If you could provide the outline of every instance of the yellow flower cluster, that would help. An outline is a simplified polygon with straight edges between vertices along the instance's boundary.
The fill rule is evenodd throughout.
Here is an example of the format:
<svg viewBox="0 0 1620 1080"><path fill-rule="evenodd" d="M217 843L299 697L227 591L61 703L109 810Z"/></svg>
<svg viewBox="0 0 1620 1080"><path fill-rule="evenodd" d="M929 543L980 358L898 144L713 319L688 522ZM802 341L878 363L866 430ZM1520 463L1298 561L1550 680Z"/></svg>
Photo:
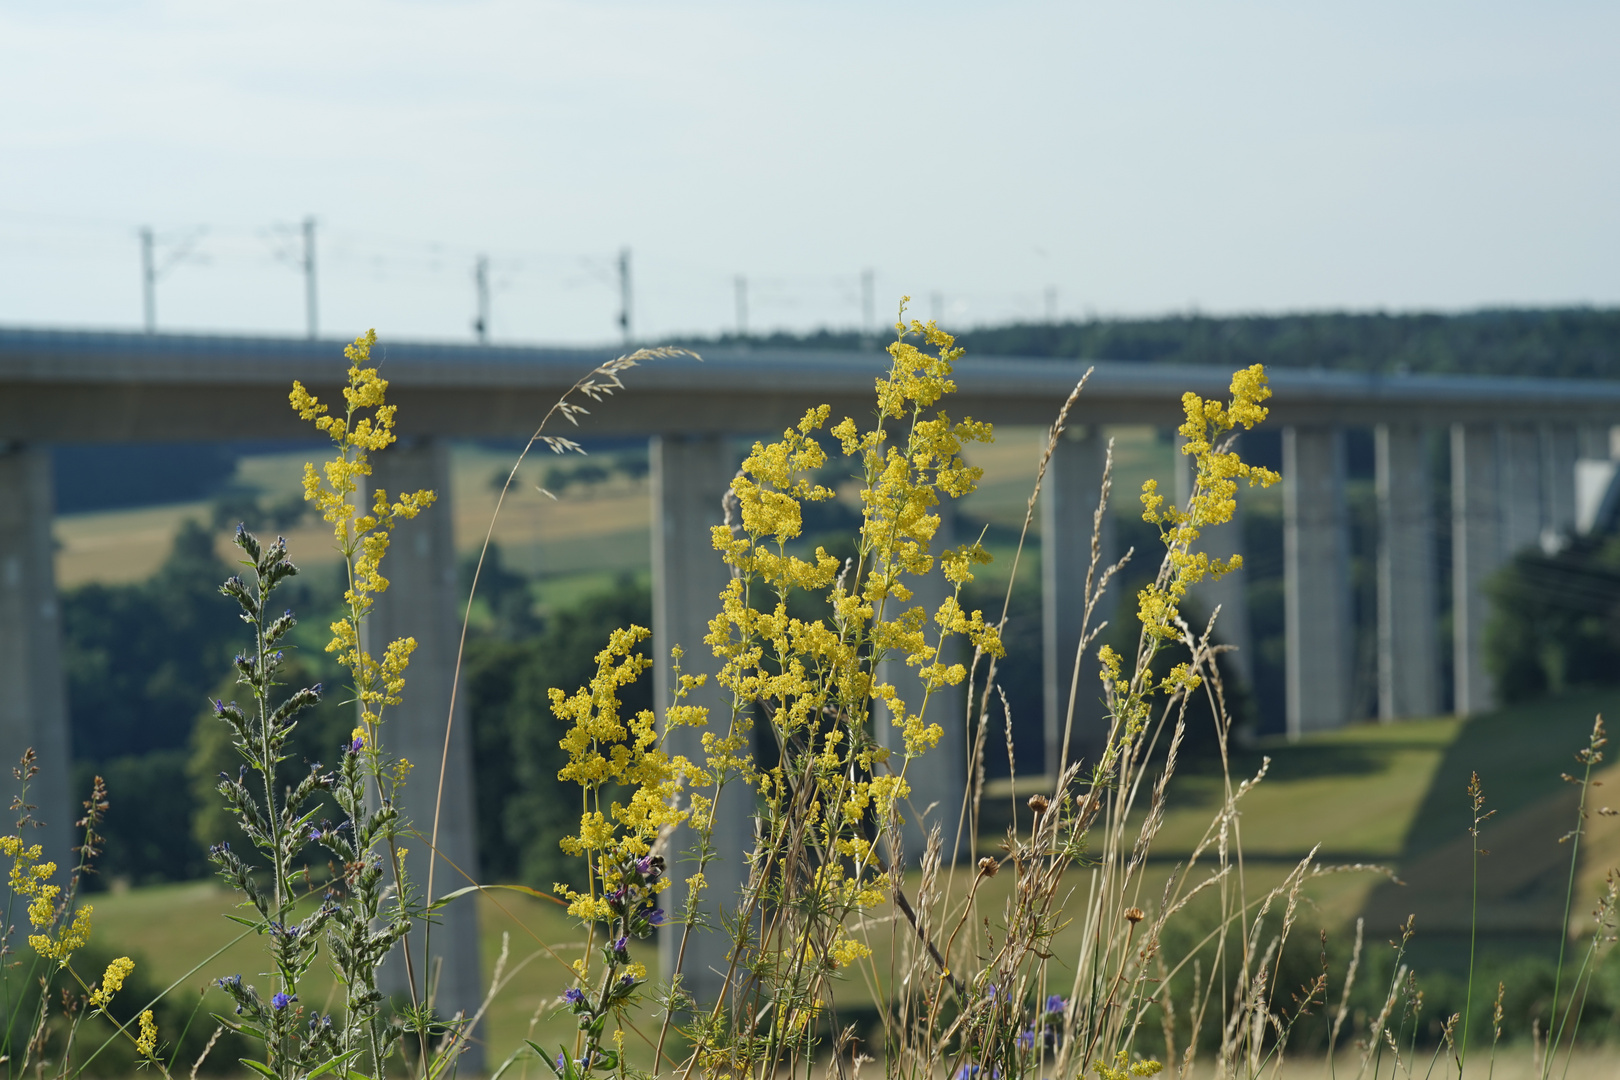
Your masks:
<svg viewBox="0 0 1620 1080"><path fill-rule="evenodd" d="M846 967L872 955L872 951L867 945L846 936L839 939L828 951L829 957L841 967Z"/></svg>
<svg viewBox="0 0 1620 1080"><path fill-rule="evenodd" d="M1186 508L1167 503L1152 479L1145 482L1141 498L1144 520L1158 525L1169 555L1169 579L1153 582L1139 593L1138 619L1149 634L1164 639L1176 638L1178 607L1189 587L1208 578L1217 578L1241 565L1241 556L1213 560L1205 553L1191 550L1202 529L1232 520L1238 481L1247 480L1250 486L1268 487L1280 478L1274 471L1244 462L1224 438L1239 426L1250 430L1268 415L1262 403L1271 395L1262 365L1256 365L1233 374L1230 403L1202 399L1192 392L1183 396L1182 452L1194 460L1195 475L1192 494ZM1192 676L1183 670L1167 680L1167 689L1186 685Z"/></svg>
<svg viewBox="0 0 1620 1080"><path fill-rule="evenodd" d="M569 759L557 777L581 785L585 802L578 833L560 841L565 851L591 860L591 891L583 894L561 884L555 890L570 902L570 913L585 920L607 919L612 911L595 890L599 884L608 888L618 885L619 867L627 860L648 854L660 830L687 820L688 811L677 809L679 788L689 779L702 779L702 774L685 757L670 757L662 748L653 713L644 709L626 721L620 717L619 689L636 681L652 662L637 650L651 634L643 627L614 630L606 647L596 655L597 670L589 685L570 696L555 687L549 691L553 715L571 725L560 743ZM701 726L707 722L706 709L685 706L669 710L666 726ZM602 789L610 784L630 788L628 802L610 801L604 813ZM682 681L683 694L696 680ZM654 888L666 888L670 881L664 878ZM694 811L702 800L694 796Z"/></svg>
<svg viewBox="0 0 1620 1080"><path fill-rule="evenodd" d="M155 1053L158 1033L153 1012L149 1009L142 1012L139 1017L139 1034L136 1040L135 1047L138 1056L145 1059L151 1059Z"/></svg>
<svg viewBox="0 0 1620 1080"><path fill-rule="evenodd" d="M135 965L129 957L120 957L111 962L106 968L100 986L93 990L90 996L91 1003L97 1007L105 1006L122 987L125 980L134 970Z"/></svg>
<svg viewBox="0 0 1620 1080"><path fill-rule="evenodd" d="M838 584L839 563L819 547L808 560L787 552L787 544L801 533L801 503L831 499L835 493L812 480L828 459L813 434L827 423L829 407L813 408L775 444L755 444L732 488L740 508L740 530L716 526L713 544L737 573L727 589L707 640L724 663L719 680L740 700L772 702L774 725L787 735L797 734L829 707L849 710L852 723L863 723L873 701L883 701L894 725L902 729L908 759L936 745L943 732L909 711L892 688L871 678L876 662L892 654L917 667L928 690L962 682L966 668L938 662L940 645L949 635L962 635L988 652L1000 654L999 638L978 613L966 614L953 595L934 613L919 607L890 612L887 603L905 604L913 595L904 578L930 573L936 560L928 549L941 520L934 510L941 492L954 497L972 492L982 471L966 465L960 455L964 443L992 441L991 426L969 420L952 423L943 410L928 418L922 412L952 390L951 363L962 354L952 338L929 323L912 322L889 348L892 370L876 383L880 423L864 434L848 417L831 430L845 456L858 460L864 475L858 585ZM789 617L786 598L795 590L829 590L832 622ZM940 555L944 573L958 587L972 579L971 566L990 560L979 544L972 544ZM892 444L882 422L893 418L909 422L904 445ZM776 595L773 610L758 610L752 598L756 587ZM910 333L939 351L933 356L905 339ZM826 764L837 767L838 750L824 746ZM863 770L881 760L867 750Z"/></svg>
<svg viewBox="0 0 1620 1080"><path fill-rule="evenodd" d="M1155 684L1151 666L1158 647L1181 636L1179 606L1191 586L1241 566L1240 555L1223 560L1192 549L1204 529L1232 520L1238 481L1246 480L1252 488L1270 486L1280 478L1274 471L1244 462L1231 447L1231 435L1237 427L1251 428L1266 418L1267 410L1262 403L1271 396L1263 367L1256 365L1233 374L1230 402L1206 401L1191 393L1183 396L1182 452L1194 459L1193 491L1185 508L1168 503L1152 478L1144 483L1141 498L1144 520L1157 525L1167 550L1157 577L1138 592L1138 614L1145 648L1138 655L1138 669L1130 679L1123 674L1123 659L1110 645L1099 648L1100 677L1110 700L1119 741L1106 751L1100 766L1110 768L1116 750L1140 733L1148 721L1150 698L1155 692L1173 695L1193 691L1202 681L1190 664L1180 663Z"/></svg>
<svg viewBox="0 0 1620 1080"><path fill-rule="evenodd" d="M349 578L345 594L346 616L330 625L333 637L327 646L352 673L367 745L374 745L374 729L385 706L399 703L409 658L417 643L409 637L388 644L380 661L360 646L360 626L390 582L379 573L397 519L411 519L436 500L432 490L403 493L393 501L380 486L371 492L371 512L362 514L357 496L361 478L371 474L370 454L385 449L397 439L393 431L395 407L385 403L388 384L370 364L371 350L377 339L372 329L344 350L350 365L343 393L347 409L337 417L299 382L294 382L289 401L302 420L310 420L331 438L338 453L320 469L306 462L303 480L305 500L313 502L333 528L336 545L345 560Z"/></svg>
<svg viewBox="0 0 1620 1080"><path fill-rule="evenodd" d="M845 568L822 548L793 550L802 531L802 504L836 497L818 478L829 458L817 436L830 420L828 406L812 408L775 443L755 443L733 484L739 520L713 530L713 544L734 571L706 640L722 663L718 682L733 694L735 722L729 740L706 735L708 769L750 773L736 734L758 707L788 759L752 776L781 842L790 829L821 854L803 902L836 927L848 913L882 904L887 894L864 829L889 822L909 792L904 764L938 744L944 731L925 719L928 693L964 681L965 666L941 661L941 648L953 635L1000 656L1000 638L979 612L965 612L954 592L935 610L911 603L917 577L939 571L958 591L990 557L976 542L933 555L940 499L972 492L981 473L961 459L964 445L993 440L990 424L953 420L935 405L954 388L950 367L963 351L932 323L897 324L889 373L877 381L878 423L865 432L847 417L828 431L861 480L862 525L855 559ZM925 698L909 703L874 676L880 663L893 657L918 670ZM905 758L896 766L869 726L878 703L900 733ZM836 932L828 955L841 966L867 956L866 946ZM817 619L798 616L794 593L824 596L830 616ZM907 339L920 338L932 354Z"/></svg>
<svg viewBox="0 0 1620 1080"><path fill-rule="evenodd" d="M57 871L55 862L41 861L43 850L39 844L25 846L18 835L0 836L0 852L14 860L9 875L9 885L15 895L29 898L27 912L30 923L37 932L28 936L29 945L41 956L64 966L74 952L89 940L93 907L85 904L74 911L71 919L58 926L54 936L49 928L58 923L57 901L62 888L48 881Z"/></svg>
<svg viewBox="0 0 1620 1080"><path fill-rule="evenodd" d="M1130 1080L1134 1077L1151 1077L1163 1071L1163 1064L1155 1060L1140 1060L1131 1062L1127 1051L1120 1049L1112 1065L1100 1061L1093 1063L1093 1068L1102 1080Z"/></svg>

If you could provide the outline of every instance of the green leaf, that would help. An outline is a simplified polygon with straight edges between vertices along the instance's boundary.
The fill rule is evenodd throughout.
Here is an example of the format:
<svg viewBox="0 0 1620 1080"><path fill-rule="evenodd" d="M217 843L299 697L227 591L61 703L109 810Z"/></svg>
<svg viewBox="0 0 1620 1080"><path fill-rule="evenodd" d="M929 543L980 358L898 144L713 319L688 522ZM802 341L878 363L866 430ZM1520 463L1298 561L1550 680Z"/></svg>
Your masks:
<svg viewBox="0 0 1620 1080"><path fill-rule="evenodd" d="M224 917L231 921L253 929L262 931L265 927L263 920L255 920L233 915L229 913L224 913Z"/></svg>
<svg viewBox="0 0 1620 1080"><path fill-rule="evenodd" d="M243 1058L238 1061L271 1080L282 1080L268 1065L251 1059Z"/></svg>
<svg viewBox="0 0 1620 1080"><path fill-rule="evenodd" d="M245 1023L235 1018L216 1013L210 1013L211 1017L219 1024L227 1029L240 1034L247 1034L263 1042L263 1033L253 1026Z"/></svg>
<svg viewBox="0 0 1620 1080"><path fill-rule="evenodd" d="M308 1074L307 1080L314 1080L330 1070L341 1068L363 1051L358 1048L334 1057L320 1065Z"/></svg>
<svg viewBox="0 0 1620 1080"><path fill-rule="evenodd" d="M531 1041L526 1039L524 1041L552 1070L556 1074L566 1080L574 1080L574 1069L572 1060L564 1050L560 1055L563 1064L560 1070L557 1064L557 1057L552 1056L548 1051Z"/></svg>
<svg viewBox="0 0 1620 1080"><path fill-rule="evenodd" d="M289 826L289 831L295 833L303 831L303 827L311 822L320 813L323 808L318 806L303 815Z"/></svg>

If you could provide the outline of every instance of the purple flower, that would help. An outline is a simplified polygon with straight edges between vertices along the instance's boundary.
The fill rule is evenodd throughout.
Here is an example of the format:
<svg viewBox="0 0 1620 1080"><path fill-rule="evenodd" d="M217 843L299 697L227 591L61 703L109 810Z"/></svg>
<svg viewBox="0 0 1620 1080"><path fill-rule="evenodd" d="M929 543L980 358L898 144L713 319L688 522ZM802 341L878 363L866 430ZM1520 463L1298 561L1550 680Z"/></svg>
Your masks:
<svg viewBox="0 0 1620 1080"><path fill-rule="evenodd" d="M657 907L653 907L646 912L646 918L648 923L655 927L663 925L665 914L662 908Z"/></svg>
<svg viewBox="0 0 1620 1080"><path fill-rule="evenodd" d="M285 993L279 992L274 994L271 1000L272 1008L277 1011L285 1009L296 998Z"/></svg>
<svg viewBox="0 0 1620 1080"><path fill-rule="evenodd" d="M364 739L360 736L356 736L348 747L348 752L352 754L357 753L364 747Z"/></svg>
<svg viewBox="0 0 1620 1080"><path fill-rule="evenodd" d="M571 988L565 992L564 999L571 1005L577 1008L585 1004L585 994L578 988Z"/></svg>
<svg viewBox="0 0 1620 1080"><path fill-rule="evenodd" d="M980 1067L975 1064L964 1064L960 1069L957 1075L957 1080L970 1080L979 1073Z"/></svg>
<svg viewBox="0 0 1620 1080"><path fill-rule="evenodd" d="M564 1053L559 1053L556 1060L556 1069L561 1073L566 1067L566 1059Z"/></svg>
<svg viewBox="0 0 1620 1080"><path fill-rule="evenodd" d="M1065 1000L1059 995L1053 994L1048 997L1045 1008L1048 1013L1054 1013L1061 1014L1065 1012L1066 1006Z"/></svg>
<svg viewBox="0 0 1620 1080"><path fill-rule="evenodd" d="M1023 1050L1031 1050L1035 1044L1036 1034L1034 1027L1030 1027L1019 1033L1016 1040L1019 1048Z"/></svg>

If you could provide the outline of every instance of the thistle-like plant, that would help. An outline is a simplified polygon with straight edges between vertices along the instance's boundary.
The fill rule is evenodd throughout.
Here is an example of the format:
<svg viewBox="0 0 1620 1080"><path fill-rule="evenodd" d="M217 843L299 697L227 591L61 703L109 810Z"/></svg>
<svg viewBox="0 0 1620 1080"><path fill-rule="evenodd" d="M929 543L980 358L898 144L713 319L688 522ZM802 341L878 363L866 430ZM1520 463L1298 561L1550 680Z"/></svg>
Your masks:
<svg viewBox="0 0 1620 1080"><path fill-rule="evenodd" d="M333 786L334 777L316 764L296 783L278 792L278 768L301 713L320 700L320 684L280 696L277 676L284 657L279 646L297 622L290 611L272 615L269 601L277 585L298 572L288 557L284 538L265 546L245 528L238 528L234 542L247 557L248 576L232 576L221 588L242 607L242 617L253 629L253 646L235 659L238 681L252 696L247 707L221 700L214 703L216 716L231 727L234 743L244 760L236 776L222 774L218 788L258 858L238 852L228 842L215 845L209 853L221 876L257 911L258 920L234 918L267 931L275 983L268 1000L238 975L218 980L242 1018L226 1023L264 1042L266 1060L249 1065L280 1079L306 1075L339 1052L340 1042L329 1021L301 1030L302 1006L296 1006L301 981L315 960L319 937L338 908L330 898L300 920L292 915L299 894L293 877L310 839L311 823L320 812L319 797Z"/></svg>

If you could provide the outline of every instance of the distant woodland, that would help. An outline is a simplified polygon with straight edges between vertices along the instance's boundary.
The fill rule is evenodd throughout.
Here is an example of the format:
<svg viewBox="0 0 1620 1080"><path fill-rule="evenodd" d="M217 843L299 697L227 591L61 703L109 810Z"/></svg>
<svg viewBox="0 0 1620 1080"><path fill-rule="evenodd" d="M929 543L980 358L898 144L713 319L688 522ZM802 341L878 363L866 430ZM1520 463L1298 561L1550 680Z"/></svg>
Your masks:
<svg viewBox="0 0 1620 1080"><path fill-rule="evenodd" d="M1271 316L1214 316L1191 314L1135 319L1099 319L1079 322L1027 323L962 330L957 337L970 356L1015 356L1237 366L1261 363L1271 366L1385 372L1414 372L1620 379L1620 308L1575 307L1556 309L1493 309L1453 314L1309 313ZM785 348L848 349L871 344L873 338L853 332L820 331L808 334L774 334L748 337L749 345ZM738 344L735 335L694 344Z"/></svg>

